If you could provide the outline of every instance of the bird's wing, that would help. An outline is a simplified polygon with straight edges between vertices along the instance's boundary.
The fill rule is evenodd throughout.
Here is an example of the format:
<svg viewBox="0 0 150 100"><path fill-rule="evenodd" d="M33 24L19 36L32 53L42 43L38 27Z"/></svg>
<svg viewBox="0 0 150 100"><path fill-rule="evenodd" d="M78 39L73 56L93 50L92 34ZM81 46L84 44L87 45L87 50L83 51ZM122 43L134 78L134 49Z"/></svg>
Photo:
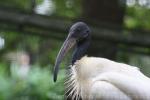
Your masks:
<svg viewBox="0 0 150 100"><path fill-rule="evenodd" d="M144 78L133 77L128 75L121 74L116 72L107 72L109 73L105 73L100 75L93 79L93 84L91 89L92 93L90 94L102 95L102 97L108 96L111 97L113 96L121 98L127 98L129 99L125 99L123 100L133 99L138 100L136 99L141 100L150 100L150 81Z"/></svg>
<svg viewBox="0 0 150 100"><path fill-rule="evenodd" d="M89 96L90 99L93 100L102 100L100 99L105 100L131 100L130 96L129 98L125 93L122 92L124 91L122 91L112 84L106 81L98 81L94 82L94 83L91 88L91 92Z"/></svg>

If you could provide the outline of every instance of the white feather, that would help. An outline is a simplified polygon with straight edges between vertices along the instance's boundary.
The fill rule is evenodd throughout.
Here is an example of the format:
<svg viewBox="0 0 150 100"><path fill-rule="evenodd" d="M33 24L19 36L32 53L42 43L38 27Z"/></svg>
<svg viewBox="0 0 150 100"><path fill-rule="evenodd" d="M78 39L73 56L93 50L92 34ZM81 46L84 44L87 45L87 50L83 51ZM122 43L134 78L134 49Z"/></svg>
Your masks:
<svg viewBox="0 0 150 100"><path fill-rule="evenodd" d="M136 67L121 63L118 63L104 58L88 57L84 56L86 57L82 57L82 59L77 61L76 62L72 67L71 70L71 81L73 81L74 85L69 87L74 89L73 90L72 92L71 92L73 96L82 96L80 97L84 100L97 100L95 99L109 100L150 100L150 79L140 72L138 68Z"/></svg>

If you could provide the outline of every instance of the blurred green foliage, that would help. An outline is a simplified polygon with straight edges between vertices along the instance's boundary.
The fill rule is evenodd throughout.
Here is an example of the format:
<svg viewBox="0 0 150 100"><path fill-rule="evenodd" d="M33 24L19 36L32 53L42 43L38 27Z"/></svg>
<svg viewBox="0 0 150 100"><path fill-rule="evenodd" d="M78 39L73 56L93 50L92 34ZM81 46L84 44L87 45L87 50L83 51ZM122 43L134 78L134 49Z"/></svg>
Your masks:
<svg viewBox="0 0 150 100"><path fill-rule="evenodd" d="M32 66L27 77L23 79L18 76L11 76L11 77L4 73L8 70L5 70L5 66L1 65L0 66L0 100L62 100L64 97L64 83L65 71L63 70L61 70L59 74L60 74L59 77L58 81L55 84L53 81L52 74L49 67L41 68L37 66Z"/></svg>
<svg viewBox="0 0 150 100"><path fill-rule="evenodd" d="M80 14L81 16L81 10L82 12L81 7L81 0L53 0L54 3L56 7L54 14L55 12L55 15L65 17L74 18L79 16Z"/></svg>
<svg viewBox="0 0 150 100"><path fill-rule="evenodd" d="M0 3L2 5L6 7L14 7L12 8L20 9L29 10L30 6L29 8L31 0L1 0Z"/></svg>
<svg viewBox="0 0 150 100"><path fill-rule="evenodd" d="M0 6L2 7L15 9L19 11L28 12L32 11L31 10L32 2L34 0L0 0ZM36 4L38 4L42 3L43 0L35 0L36 2Z"/></svg>
<svg viewBox="0 0 150 100"><path fill-rule="evenodd" d="M149 14L150 10L150 9L144 6L136 5L135 6L127 7L126 12L125 18L124 22L125 20L125 25L127 28L134 29L146 30L150 30L150 22L149 24L150 16L150 12Z"/></svg>
<svg viewBox="0 0 150 100"><path fill-rule="evenodd" d="M64 96L64 82L65 74L64 67L65 63L62 63L61 69L59 75L58 80L55 84L53 81L52 74L53 65L55 61L55 58L57 54L62 43L59 41L54 39L46 38L38 36L31 35L27 35L16 32L1 32L0 34L5 40L5 44L4 48L0 50L0 55L1 60L0 65L0 100L50 100L63 100ZM15 67L10 65L13 63L6 58L5 59L6 54L10 52L17 52L20 51L25 51L31 54L32 56L31 60L33 59L31 67L31 69L28 75L25 79L18 76L15 76L11 74L11 68L9 67ZM45 66L49 66L50 67L45 67Z"/></svg>

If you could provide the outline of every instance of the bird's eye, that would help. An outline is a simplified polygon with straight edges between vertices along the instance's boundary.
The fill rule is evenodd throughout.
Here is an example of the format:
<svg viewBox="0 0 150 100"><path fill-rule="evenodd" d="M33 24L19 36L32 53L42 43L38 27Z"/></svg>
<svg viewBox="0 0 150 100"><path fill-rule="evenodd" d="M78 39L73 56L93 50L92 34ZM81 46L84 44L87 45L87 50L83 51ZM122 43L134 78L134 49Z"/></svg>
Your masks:
<svg viewBox="0 0 150 100"><path fill-rule="evenodd" d="M89 33L89 30L86 30L86 33Z"/></svg>

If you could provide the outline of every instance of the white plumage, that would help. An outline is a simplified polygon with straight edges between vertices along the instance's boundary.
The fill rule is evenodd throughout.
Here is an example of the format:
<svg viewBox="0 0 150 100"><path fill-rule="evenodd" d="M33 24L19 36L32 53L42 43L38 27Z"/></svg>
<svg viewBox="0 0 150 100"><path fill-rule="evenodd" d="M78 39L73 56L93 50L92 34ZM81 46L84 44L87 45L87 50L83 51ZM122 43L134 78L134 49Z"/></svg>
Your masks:
<svg viewBox="0 0 150 100"><path fill-rule="evenodd" d="M76 62L71 68L71 76L69 82L69 88L73 88L71 93L69 94L74 98L76 95L76 100L80 95L83 100L109 100L150 100L150 79L140 72L138 68L136 67L121 63L118 63L104 58L88 57L84 56L81 60L76 61Z"/></svg>

